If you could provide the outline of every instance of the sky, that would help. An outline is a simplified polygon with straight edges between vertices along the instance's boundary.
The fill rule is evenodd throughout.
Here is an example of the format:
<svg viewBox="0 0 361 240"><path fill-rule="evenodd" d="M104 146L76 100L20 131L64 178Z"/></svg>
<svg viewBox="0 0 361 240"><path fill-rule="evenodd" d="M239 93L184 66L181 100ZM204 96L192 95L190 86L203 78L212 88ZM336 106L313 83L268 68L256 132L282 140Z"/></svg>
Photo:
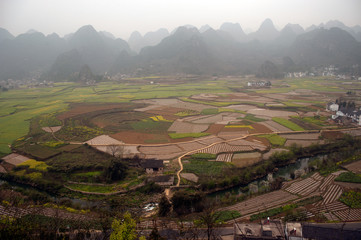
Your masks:
<svg viewBox="0 0 361 240"><path fill-rule="evenodd" d="M118 37L127 40L133 31L138 31L143 35L147 32L165 28L171 31L179 26L190 24L198 28L206 24L218 30L222 23L226 22L239 23L245 31L257 30L262 22L267 18L271 19L276 27L282 28L288 23L297 23L306 28L313 24L325 23L330 20L340 20L348 26L361 25L361 0L355 0L180 0L60 0L0 0L0 26L16 36L29 30L34 29L47 35L55 32L61 36L74 32L82 26L91 24L97 31L107 31Z"/></svg>

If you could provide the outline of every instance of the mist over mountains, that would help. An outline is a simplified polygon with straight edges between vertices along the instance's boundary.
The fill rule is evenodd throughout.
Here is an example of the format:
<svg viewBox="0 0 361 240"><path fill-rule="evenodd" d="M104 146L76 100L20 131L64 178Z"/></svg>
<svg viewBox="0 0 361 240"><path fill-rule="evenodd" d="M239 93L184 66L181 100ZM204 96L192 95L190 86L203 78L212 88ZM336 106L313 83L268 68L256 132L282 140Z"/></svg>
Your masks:
<svg viewBox="0 0 361 240"><path fill-rule="evenodd" d="M305 30L299 24L287 24L282 30L278 31L270 19L266 19L255 33L246 34L239 23L223 23L218 31L206 25L198 29L189 25L180 27L169 33L167 29L160 29L156 31L147 33L143 36L138 32L133 32L128 41L115 37L110 33L96 30L90 25L84 26L75 32L62 38L55 34L46 36L39 32L33 31L15 36L11 35L7 30L0 28L0 80L32 78L60 81L69 79L84 69L97 75L136 74L176 74L180 73L189 74L259 74L261 69L276 69L280 72L300 70L306 70L312 67L332 65L347 67L361 63L361 26L349 27L338 21L333 21L317 26L313 25Z"/></svg>

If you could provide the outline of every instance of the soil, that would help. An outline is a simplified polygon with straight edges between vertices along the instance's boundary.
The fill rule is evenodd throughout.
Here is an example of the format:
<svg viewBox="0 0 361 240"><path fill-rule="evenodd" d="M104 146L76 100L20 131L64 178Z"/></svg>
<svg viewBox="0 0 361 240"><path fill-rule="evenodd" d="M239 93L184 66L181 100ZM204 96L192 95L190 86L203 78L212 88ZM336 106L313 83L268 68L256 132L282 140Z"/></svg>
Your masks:
<svg viewBox="0 0 361 240"><path fill-rule="evenodd" d="M70 110L60 114L56 117L60 120L71 118L78 115L89 113L96 111L112 109L120 108L124 109L125 108L133 108L133 106L138 106L133 104L127 103L109 103L105 104L85 103L73 103L75 104L71 104Z"/></svg>
<svg viewBox="0 0 361 240"><path fill-rule="evenodd" d="M359 161L358 161L348 164L344 166L347 170L351 171L357 174L361 174L361 160Z"/></svg>
<svg viewBox="0 0 361 240"><path fill-rule="evenodd" d="M224 128L224 125L218 124L213 124L211 125L210 125L206 132L211 134L216 135L221 132Z"/></svg>
<svg viewBox="0 0 361 240"><path fill-rule="evenodd" d="M132 144L151 143L152 141L155 143L165 143L170 142L170 139L167 134L156 134L142 133L131 131L122 131L124 132L119 132L115 134L110 135L111 137L121 141L128 144Z"/></svg>

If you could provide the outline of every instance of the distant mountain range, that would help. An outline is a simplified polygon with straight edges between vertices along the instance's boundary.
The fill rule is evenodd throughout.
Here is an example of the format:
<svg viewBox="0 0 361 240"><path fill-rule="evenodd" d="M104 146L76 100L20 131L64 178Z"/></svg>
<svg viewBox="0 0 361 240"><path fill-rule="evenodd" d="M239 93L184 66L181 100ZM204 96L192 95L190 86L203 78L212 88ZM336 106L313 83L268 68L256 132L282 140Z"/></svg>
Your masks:
<svg viewBox="0 0 361 240"><path fill-rule="evenodd" d="M83 69L98 75L133 74L174 74L178 73L195 74L256 74L265 77L264 73L266 68L276 69L280 72L297 70L320 66L334 65L345 67L361 63L361 26L349 27L338 21L333 21L317 26L313 25L305 30L298 24L287 24L280 32L275 28L273 23L270 19L266 19L257 31L246 35L239 23L224 23L217 31L206 25L198 29L190 25L179 27L170 33L165 29L147 33L143 36L138 32L133 32L128 41L116 38L110 33L102 31L98 32L91 25L83 26L77 31L62 38L55 33L47 36L34 30L14 37L7 30L0 28L0 80L12 79L35 78L54 80L66 80ZM272 76L280 76L273 72Z"/></svg>

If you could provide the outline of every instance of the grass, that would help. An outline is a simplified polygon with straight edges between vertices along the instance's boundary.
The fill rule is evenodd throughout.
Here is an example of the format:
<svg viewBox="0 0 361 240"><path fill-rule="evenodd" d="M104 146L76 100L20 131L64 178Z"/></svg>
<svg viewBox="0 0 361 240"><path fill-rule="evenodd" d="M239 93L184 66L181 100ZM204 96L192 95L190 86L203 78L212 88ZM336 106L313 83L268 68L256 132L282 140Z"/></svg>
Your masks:
<svg viewBox="0 0 361 240"><path fill-rule="evenodd" d="M158 122L158 121L165 122L173 122L173 121L165 119L163 116L157 115L159 116L154 116L150 117L153 121Z"/></svg>
<svg viewBox="0 0 361 240"><path fill-rule="evenodd" d="M173 139L178 139L190 137L193 138L197 138L210 135L210 133L169 133L168 135Z"/></svg>
<svg viewBox="0 0 361 240"><path fill-rule="evenodd" d="M135 130L140 132L155 133L161 133L166 132L169 127L170 127L171 123L169 122L158 121L154 121L150 119L143 119L145 120L134 122L131 125L131 127Z"/></svg>
<svg viewBox="0 0 361 240"><path fill-rule="evenodd" d="M273 146L283 146L285 143L287 139L280 136L276 134L267 134L265 135L258 135L258 137L262 137L267 139Z"/></svg>
<svg viewBox="0 0 361 240"><path fill-rule="evenodd" d="M91 172L77 173L73 174L76 176L85 177L94 177L101 176L103 172L101 171L89 171Z"/></svg>
<svg viewBox="0 0 361 240"><path fill-rule="evenodd" d="M343 172L345 173L341 173L335 180L336 181L344 182L357 183L361 183L361 176L356 174L352 172Z"/></svg>
<svg viewBox="0 0 361 240"><path fill-rule="evenodd" d="M351 208L361 208L361 192L352 190L349 191L345 192L344 192L341 196L339 200L344 203Z"/></svg>
<svg viewBox="0 0 361 240"><path fill-rule="evenodd" d="M246 114L246 116L244 118L245 120L249 120L255 122L262 122L267 120L265 119L256 117L252 114Z"/></svg>
<svg viewBox="0 0 361 240"><path fill-rule="evenodd" d="M216 159L217 155L216 154L204 153L194 153L196 154L192 154L191 157L194 159Z"/></svg>
<svg viewBox="0 0 361 240"><path fill-rule="evenodd" d="M231 105L239 104L239 102L223 102L205 101L198 100L186 98L182 98L181 100L187 102L202 104L207 105L218 107L223 107Z"/></svg>
<svg viewBox="0 0 361 240"><path fill-rule="evenodd" d="M230 163L220 162L210 161L198 159L190 159L188 163L184 163L184 172L186 172L193 173L200 176L217 176L222 175L224 169L231 168L234 166Z"/></svg>
<svg viewBox="0 0 361 240"><path fill-rule="evenodd" d="M223 210L225 211L220 211L216 212L218 219L217 217L217 222L221 222L220 223L235 219L241 217L241 215L239 211L231 210Z"/></svg>
<svg viewBox="0 0 361 240"><path fill-rule="evenodd" d="M18 149L39 159L47 159L56 155L60 153L60 151L56 149L47 147L39 144L31 143L33 144L27 144L27 143L23 145L18 147Z"/></svg>
<svg viewBox="0 0 361 240"><path fill-rule="evenodd" d="M226 125L225 128L248 128L253 130L254 128L250 125Z"/></svg>
<svg viewBox="0 0 361 240"><path fill-rule="evenodd" d="M29 169L33 169L39 171L46 172L48 168L50 166L45 163L45 162L33 160L34 159L30 159L18 165L19 166L29 166Z"/></svg>
<svg viewBox="0 0 361 240"><path fill-rule="evenodd" d="M262 212L257 214L251 215L250 220L252 221L260 219L265 219L265 218L274 216L279 214L293 209L299 207L295 204L290 204L288 205L287 205L276 208L266 211Z"/></svg>
<svg viewBox="0 0 361 240"><path fill-rule="evenodd" d="M217 108L206 108L208 109L203 109L201 112L202 115L211 115L218 114L219 112Z"/></svg>
<svg viewBox="0 0 361 240"><path fill-rule="evenodd" d="M101 193L105 193L114 192L114 185L108 185L104 186L94 185L76 184L68 184L67 186L72 189L82 191L88 192Z"/></svg>
<svg viewBox="0 0 361 240"><path fill-rule="evenodd" d="M327 121L327 117L325 116L316 116L312 117L301 117L303 118L297 117L293 117L296 118L308 123L314 124L318 126L326 126L328 125Z"/></svg>
<svg viewBox="0 0 361 240"><path fill-rule="evenodd" d="M66 145L67 144L62 141L47 141L49 142L45 142L41 144L41 145L52 148L58 148Z"/></svg>
<svg viewBox="0 0 361 240"><path fill-rule="evenodd" d="M304 131L304 129L296 124L286 119L277 117L273 117L272 120L273 121L282 125L294 131Z"/></svg>
<svg viewBox="0 0 361 240"><path fill-rule="evenodd" d="M186 109L186 110L178 112L175 114L174 115L181 117L183 117L197 115L199 114L199 112L194 110Z"/></svg>
<svg viewBox="0 0 361 240"><path fill-rule="evenodd" d="M188 97L195 94L221 92L226 93L230 91L227 85L227 81L220 81L209 84L205 81L194 81L176 85L141 85L136 83L132 84L115 84L112 82L105 82L99 83L96 87L90 86L80 86L75 83L58 83L52 88L18 89L1 92L0 99L0 152L5 153L11 153L9 146L15 140L27 134L29 130L29 120L35 117L43 115L46 116L42 124L50 126L55 125L61 125L51 115L57 112L66 110L69 103L76 102L93 102L110 103L129 102L129 100L158 98L181 97Z"/></svg>

